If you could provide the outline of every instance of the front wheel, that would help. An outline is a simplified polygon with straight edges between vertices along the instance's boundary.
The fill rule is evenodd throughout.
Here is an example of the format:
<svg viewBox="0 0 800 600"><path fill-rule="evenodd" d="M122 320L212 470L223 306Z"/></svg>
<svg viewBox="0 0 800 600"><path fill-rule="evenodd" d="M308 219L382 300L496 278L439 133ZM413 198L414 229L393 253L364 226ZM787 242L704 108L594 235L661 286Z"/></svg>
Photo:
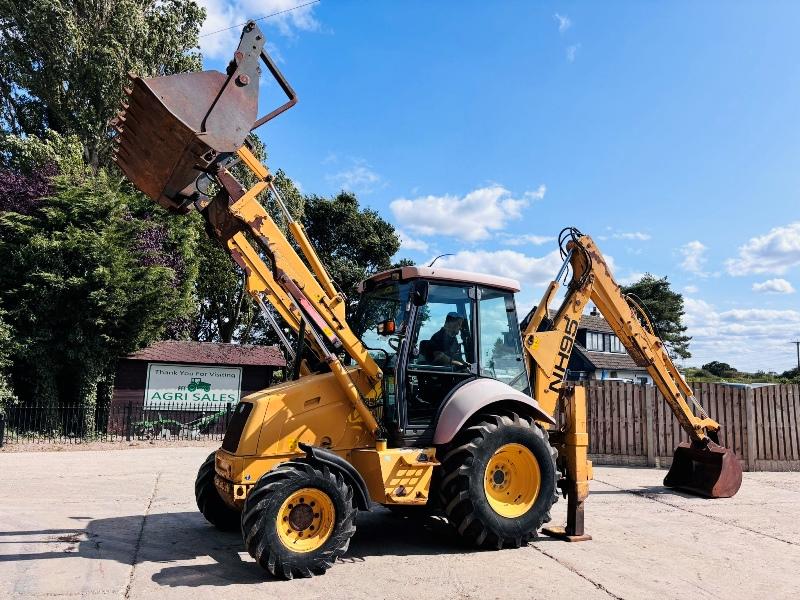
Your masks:
<svg viewBox="0 0 800 600"><path fill-rule="evenodd" d="M239 528L240 520L239 512L228 506L223 500L214 484L215 468L215 453L211 452L198 471L195 484L195 494L197 506L207 521L219 529L225 531L231 531Z"/></svg>
<svg viewBox="0 0 800 600"><path fill-rule="evenodd" d="M538 425L514 413L486 415L477 424L466 429L459 434L444 457L441 483L439 489L440 501L447 517L461 537L473 545L498 549L507 546L518 547L533 538L542 524L550 520L549 512L557 497L557 473L555 461L556 450L548 443L546 434Z"/></svg>
<svg viewBox="0 0 800 600"><path fill-rule="evenodd" d="M275 576L290 579L324 573L336 559L346 552L355 529L356 508L353 501L353 490L340 474L332 472L326 466L319 466L300 460L291 460L281 464L261 477L247 496L241 518L242 531L248 552L265 569Z"/></svg>

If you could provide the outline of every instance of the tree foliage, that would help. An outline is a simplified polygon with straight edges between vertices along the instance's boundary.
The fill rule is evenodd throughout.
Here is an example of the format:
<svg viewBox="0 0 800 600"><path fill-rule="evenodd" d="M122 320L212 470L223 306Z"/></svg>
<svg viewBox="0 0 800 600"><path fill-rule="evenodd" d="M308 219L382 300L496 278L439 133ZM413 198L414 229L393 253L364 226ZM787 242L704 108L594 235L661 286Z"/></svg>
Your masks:
<svg viewBox="0 0 800 600"><path fill-rule="evenodd" d="M623 293L632 294L639 298L647 309L652 315L657 334L663 339L669 354L674 358L679 357L685 359L691 357L689 350L689 344L691 337L684 334L687 328L682 324L682 318L685 313L684 308L683 296L671 289L667 277L657 278L647 272L639 281L627 286L621 286Z"/></svg>
<svg viewBox="0 0 800 600"><path fill-rule="evenodd" d="M716 376L723 378L735 376L739 371L727 363L716 361L712 361L701 366L702 369Z"/></svg>
<svg viewBox="0 0 800 600"><path fill-rule="evenodd" d="M362 209L355 195L344 191L329 199L313 195L306 197L303 219L303 224L311 242L336 283L349 299L357 298L357 284L366 277L392 266L392 258L400 248L400 242L393 226L372 209ZM348 308L353 309L352 303Z"/></svg>
<svg viewBox="0 0 800 600"><path fill-rule="evenodd" d="M56 403L81 401L92 404L98 381L118 357L157 339L179 334L195 311L191 291L196 272L194 252L197 236L196 220L171 216L101 169L98 173L86 172L80 176L60 174L50 180L48 195L31 199L25 211L0 211L0 308L6 311L6 321L14 330L13 381L21 400ZM27 173L8 168L17 175L33 177L49 165L37 165Z"/></svg>
<svg viewBox="0 0 800 600"><path fill-rule="evenodd" d="M0 0L0 126L7 132L43 137L49 128L63 135L77 135L84 147L86 161L94 167L104 162L108 154L107 122L117 112L129 72L148 77L200 69L200 56L196 50L200 25L205 17L205 10L191 0L92 0Z"/></svg>
<svg viewBox="0 0 800 600"><path fill-rule="evenodd" d="M304 196L284 172L279 169L274 176L276 187L292 218L301 222L313 246L332 278L347 297L353 300L357 297L357 283L372 274L392 267L391 257L398 251L400 243L393 227L374 210L362 208L354 194L343 192L330 199L314 195ZM278 339L271 330L255 304L246 292L244 274L231 260L227 252L211 239L200 242L200 271L196 287L199 306L199 317L193 338L203 341L214 341L250 343L277 343ZM286 220L275 199L270 192L261 196L260 201L287 236ZM246 172L236 172L236 176L244 185L253 185ZM255 150L260 159L265 160L264 147L257 144ZM353 306L350 302L348 316L352 314Z"/></svg>
<svg viewBox="0 0 800 600"><path fill-rule="evenodd" d="M15 400L12 390L8 381L8 370L11 365L11 357L14 346L13 342L12 331L4 319L4 313L0 310L0 411L5 404Z"/></svg>

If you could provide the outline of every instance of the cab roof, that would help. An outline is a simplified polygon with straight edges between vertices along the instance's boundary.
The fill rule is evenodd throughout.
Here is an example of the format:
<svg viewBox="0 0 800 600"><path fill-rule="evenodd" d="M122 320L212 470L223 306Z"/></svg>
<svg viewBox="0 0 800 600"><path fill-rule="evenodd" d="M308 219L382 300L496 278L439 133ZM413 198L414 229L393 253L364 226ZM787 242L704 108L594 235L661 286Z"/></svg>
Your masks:
<svg viewBox="0 0 800 600"><path fill-rule="evenodd" d="M386 271L376 274L359 284L358 290L361 294L366 287L390 280L402 281L421 278L436 281L476 284L512 292L520 292L520 284L515 279L480 273L445 268L421 266L405 266L399 268Z"/></svg>

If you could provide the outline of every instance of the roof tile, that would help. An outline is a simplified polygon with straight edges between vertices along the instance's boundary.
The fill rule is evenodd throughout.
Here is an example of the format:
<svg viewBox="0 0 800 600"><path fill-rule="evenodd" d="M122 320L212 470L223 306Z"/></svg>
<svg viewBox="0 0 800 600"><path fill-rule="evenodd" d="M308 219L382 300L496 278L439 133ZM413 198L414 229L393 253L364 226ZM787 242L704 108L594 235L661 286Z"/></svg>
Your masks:
<svg viewBox="0 0 800 600"><path fill-rule="evenodd" d="M127 359L155 362L168 362L194 364L225 365L235 365L240 366L249 365L282 367L287 364L278 346L269 346L169 340L156 342L149 346L126 356Z"/></svg>

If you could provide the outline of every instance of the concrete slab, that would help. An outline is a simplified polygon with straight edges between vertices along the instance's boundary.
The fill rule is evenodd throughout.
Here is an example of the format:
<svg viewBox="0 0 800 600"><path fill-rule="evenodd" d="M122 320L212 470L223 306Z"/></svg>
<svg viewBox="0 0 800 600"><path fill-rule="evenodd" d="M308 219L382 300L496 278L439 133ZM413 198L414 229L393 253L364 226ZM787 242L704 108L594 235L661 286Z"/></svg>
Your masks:
<svg viewBox="0 0 800 600"><path fill-rule="evenodd" d="M244 551L239 534L219 532L205 522L194 506L193 485L196 470L212 447L113 450L60 453L13 453L0 456L0 598L215 598L224 597L329 598L572 598L677 598L692 595L726 598L798 598L800 589L800 473L747 473L741 492L734 499L710 501L674 493L661 487L664 470L596 466L587 513L587 531L595 537L590 543L569 544L544 538L524 549L477 553L460 545L445 521L438 519L407 520L396 517L383 509L359 515L358 530L347 556L323 577L288 582L271 580ZM564 521L566 502L557 503L553 522Z"/></svg>

